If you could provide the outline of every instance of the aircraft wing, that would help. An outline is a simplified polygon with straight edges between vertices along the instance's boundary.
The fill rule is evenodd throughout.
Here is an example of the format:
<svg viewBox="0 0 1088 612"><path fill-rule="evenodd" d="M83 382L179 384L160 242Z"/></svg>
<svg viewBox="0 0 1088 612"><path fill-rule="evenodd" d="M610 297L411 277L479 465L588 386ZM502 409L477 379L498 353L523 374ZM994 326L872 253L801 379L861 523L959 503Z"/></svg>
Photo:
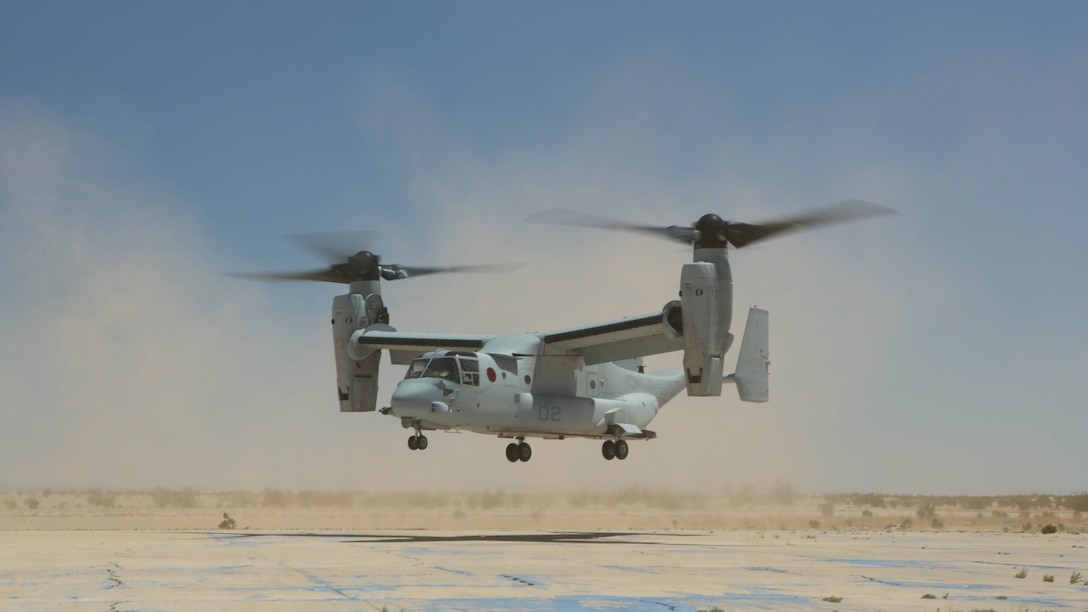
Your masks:
<svg viewBox="0 0 1088 612"><path fill-rule="evenodd" d="M630 317L612 321L540 334L543 345L542 354L559 356L570 355L581 355L587 364L603 363L680 350L684 347L681 339L670 339L665 334L662 322L662 312Z"/></svg>
<svg viewBox="0 0 1088 612"><path fill-rule="evenodd" d="M383 349L388 351L394 364L407 365L420 354L437 349L459 349L509 355L581 356L587 364L603 363L680 350L684 347L680 339L671 339L666 336L662 324L662 314L658 312L589 325L543 333L501 336L473 334L445 334L398 332L389 327L358 332L352 337L350 349L353 359L360 359L374 350Z"/></svg>
<svg viewBox="0 0 1088 612"><path fill-rule="evenodd" d="M460 349L472 351L479 351L487 341L493 339L494 335L462 334L435 334L392 331L392 327L387 331L379 331L369 330L355 335L352 340L353 345L352 350L369 349L367 350L384 349L388 351L393 364L408 365L416 357L425 352L441 349Z"/></svg>

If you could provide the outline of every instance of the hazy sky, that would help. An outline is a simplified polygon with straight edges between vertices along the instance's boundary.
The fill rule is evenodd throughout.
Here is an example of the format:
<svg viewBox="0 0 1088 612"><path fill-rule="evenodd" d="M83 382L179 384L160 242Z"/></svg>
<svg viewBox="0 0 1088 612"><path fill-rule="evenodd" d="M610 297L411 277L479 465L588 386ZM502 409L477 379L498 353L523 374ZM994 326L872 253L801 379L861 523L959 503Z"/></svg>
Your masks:
<svg viewBox="0 0 1088 612"><path fill-rule="evenodd" d="M1083 385L1088 367L1088 246L1088 127L1087 5L1082 2L176 2L7 2L0 36L0 487L418 488L544 490L640 487L706 490L789 481L811 492L1068 493L1088 489L1088 415ZM410 452L396 418L338 412L327 310L340 285L249 283L219 272L312 267L319 262L280 237L302 231L377 229L384 261L421 265L523 261L529 265L507 276L427 278L384 286L394 325L403 330L496 333L546 330L655 311L674 296L688 251L663 241L522 223L533 212L559 206L648 223L687 224L706 212L751 222L848 198L870 199L894 207L900 215L774 240L733 254L738 336L749 304L771 311L771 402L743 405L728 386L722 399L679 397L652 424L660 439L633 445L627 462L604 462L597 441L535 441L532 463L508 465L503 440L471 434L433 434L427 452ZM384 365L380 401L385 403L403 368ZM676 354L651 359L653 367L678 368Z"/></svg>

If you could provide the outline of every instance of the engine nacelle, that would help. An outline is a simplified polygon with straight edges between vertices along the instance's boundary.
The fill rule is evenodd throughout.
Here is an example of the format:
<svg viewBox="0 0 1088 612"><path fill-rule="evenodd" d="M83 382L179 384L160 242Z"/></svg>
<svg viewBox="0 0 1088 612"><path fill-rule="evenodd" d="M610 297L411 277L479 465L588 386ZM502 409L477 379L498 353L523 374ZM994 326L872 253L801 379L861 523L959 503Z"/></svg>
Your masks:
<svg viewBox="0 0 1088 612"><path fill-rule="evenodd" d="M668 339L673 340L680 339L683 335L683 323L681 302L677 300L673 300L666 304L662 311L662 327L664 334Z"/></svg>
<svg viewBox="0 0 1088 612"><path fill-rule="evenodd" d="M389 320L379 294L373 293L365 297L359 293L350 293L334 297L332 309L332 320L335 360L336 364L338 396L341 412L373 412L377 405L378 375L380 362L380 351L374 351L355 359L350 352L350 340L357 330L366 328L373 323L382 325ZM374 316L377 320L371 320L369 316Z"/></svg>
<svg viewBox="0 0 1088 612"><path fill-rule="evenodd" d="M684 345L684 364L688 396L720 396L723 378L723 357L734 339L729 332L731 313L731 287L721 287L722 283L729 281L727 267L723 277L714 262L697 261L683 265L681 277L680 317L682 321L682 334ZM666 310L666 326L669 318Z"/></svg>

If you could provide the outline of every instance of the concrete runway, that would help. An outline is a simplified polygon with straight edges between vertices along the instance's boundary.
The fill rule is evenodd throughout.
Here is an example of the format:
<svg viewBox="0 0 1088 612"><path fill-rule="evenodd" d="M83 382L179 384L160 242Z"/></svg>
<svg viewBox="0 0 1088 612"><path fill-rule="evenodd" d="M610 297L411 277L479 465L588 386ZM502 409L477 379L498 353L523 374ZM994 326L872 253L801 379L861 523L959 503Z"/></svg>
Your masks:
<svg viewBox="0 0 1088 612"><path fill-rule="evenodd" d="M74 609L101 610L272 609L419 610L705 610L1010 610L1088 610L1088 585L1069 583L1074 571L1088 577L1088 535L910 532L570 532L512 532L384 531L349 533L301 533L98 531L4 531L0 533L0 608L7 610Z"/></svg>

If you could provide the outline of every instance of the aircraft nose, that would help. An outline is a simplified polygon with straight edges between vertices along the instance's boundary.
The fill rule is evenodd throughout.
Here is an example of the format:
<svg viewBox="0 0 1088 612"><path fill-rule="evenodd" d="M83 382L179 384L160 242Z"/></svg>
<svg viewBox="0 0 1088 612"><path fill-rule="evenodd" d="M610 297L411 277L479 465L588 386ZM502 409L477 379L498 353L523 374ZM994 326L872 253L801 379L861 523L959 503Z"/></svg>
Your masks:
<svg viewBox="0 0 1088 612"><path fill-rule="evenodd" d="M406 380L399 383L391 398L391 403L394 415L403 416L410 416L414 414L429 413L433 402L440 402L443 398L442 390L438 387L436 382L420 380Z"/></svg>

